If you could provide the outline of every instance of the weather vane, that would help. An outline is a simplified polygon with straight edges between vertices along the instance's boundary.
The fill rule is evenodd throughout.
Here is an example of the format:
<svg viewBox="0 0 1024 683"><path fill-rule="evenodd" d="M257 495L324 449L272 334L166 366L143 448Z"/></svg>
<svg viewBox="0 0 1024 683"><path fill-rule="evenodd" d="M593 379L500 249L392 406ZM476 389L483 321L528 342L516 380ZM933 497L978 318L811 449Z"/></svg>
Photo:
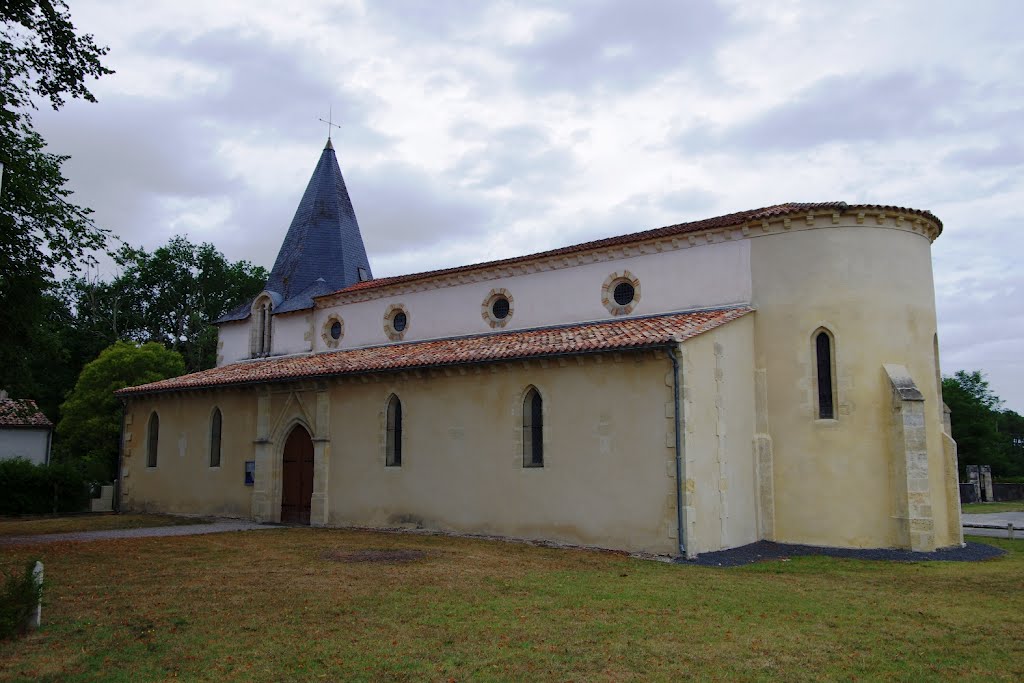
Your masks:
<svg viewBox="0 0 1024 683"><path fill-rule="evenodd" d="M328 140L332 139L331 138L331 128L335 127L340 129L340 125L333 123L333 106L331 105L329 109L329 115L327 120L320 118L319 120L324 123L328 124Z"/></svg>

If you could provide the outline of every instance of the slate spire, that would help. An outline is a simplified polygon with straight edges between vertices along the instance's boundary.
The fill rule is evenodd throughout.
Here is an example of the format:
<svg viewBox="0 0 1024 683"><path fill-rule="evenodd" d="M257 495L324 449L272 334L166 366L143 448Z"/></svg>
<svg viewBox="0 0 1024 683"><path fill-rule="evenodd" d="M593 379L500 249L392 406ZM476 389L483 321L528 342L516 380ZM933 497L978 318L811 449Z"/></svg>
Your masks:
<svg viewBox="0 0 1024 683"><path fill-rule="evenodd" d="M333 144L329 138L293 218L265 288L282 296L282 304L275 307L275 313L312 307L312 296L329 293L358 282L363 279L372 277L356 216L337 159Z"/></svg>

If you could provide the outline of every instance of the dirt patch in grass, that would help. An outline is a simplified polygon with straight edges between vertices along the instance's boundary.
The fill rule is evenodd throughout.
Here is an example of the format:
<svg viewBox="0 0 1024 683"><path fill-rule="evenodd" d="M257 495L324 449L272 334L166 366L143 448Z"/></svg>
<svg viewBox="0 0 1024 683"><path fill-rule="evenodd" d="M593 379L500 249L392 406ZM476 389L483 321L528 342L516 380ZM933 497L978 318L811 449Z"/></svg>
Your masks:
<svg viewBox="0 0 1024 683"><path fill-rule="evenodd" d="M154 514L125 514L105 513L58 516L0 517L0 536L25 536L41 534L67 533L186 525L206 524L211 521L201 518Z"/></svg>
<svg viewBox="0 0 1024 683"><path fill-rule="evenodd" d="M340 550L328 551L322 554L320 558L331 561L346 563L357 563L364 562L389 564L418 561L429 557L431 553L423 550L405 549L363 549L350 551Z"/></svg>

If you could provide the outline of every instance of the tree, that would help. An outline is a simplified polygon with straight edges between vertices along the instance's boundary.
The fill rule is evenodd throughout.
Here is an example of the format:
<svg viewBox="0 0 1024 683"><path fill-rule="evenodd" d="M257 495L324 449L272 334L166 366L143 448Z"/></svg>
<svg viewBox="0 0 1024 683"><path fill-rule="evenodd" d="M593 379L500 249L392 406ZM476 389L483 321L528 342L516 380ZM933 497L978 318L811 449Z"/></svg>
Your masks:
<svg viewBox="0 0 1024 683"><path fill-rule="evenodd" d="M972 464L992 464L994 474L1006 474L1010 467L998 428L1001 401L990 388L981 371L968 372L960 370L952 377L945 377L942 381L942 396L951 411L952 436L957 443L958 459L961 466Z"/></svg>
<svg viewBox="0 0 1024 683"><path fill-rule="evenodd" d="M74 271L82 258L106 245L107 231L96 226L89 216L90 210L73 204L60 167L67 157L44 152L45 141L33 130L31 112L42 99L58 110L67 97L96 101L85 82L112 72L99 62L107 50L96 45L91 35L76 35L66 3L61 0L7 0L0 7L0 162L4 167L4 181L0 190L0 377L0 384L25 394L32 385L31 363L45 293L52 284L52 271L60 267Z"/></svg>
<svg viewBox="0 0 1024 683"><path fill-rule="evenodd" d="M178 235L151 253L125 245L115 254L123 273L109 283L78 279L66 285L84 339L105 338L110 342L118 339L160 343L183 354L188 372L212 367L216 361L217 330L210 324L233 307L252 300L263 288L268 275L265 269L245 261L230 262L210 243L196 245Z"/></svg>
<svg viewBox="0 0 1024 683"><path fill-rule="evenodd" d="M181 355L156 343L137 345L126 342L116 342L83 368L74 388L61 408L62 417L57 427L57 434L61 441L59 458L80 464L91 479L109 481L116 477L121 413L121 405L114 392L125 387L134 386L184 374L185 366Z"/></svg>

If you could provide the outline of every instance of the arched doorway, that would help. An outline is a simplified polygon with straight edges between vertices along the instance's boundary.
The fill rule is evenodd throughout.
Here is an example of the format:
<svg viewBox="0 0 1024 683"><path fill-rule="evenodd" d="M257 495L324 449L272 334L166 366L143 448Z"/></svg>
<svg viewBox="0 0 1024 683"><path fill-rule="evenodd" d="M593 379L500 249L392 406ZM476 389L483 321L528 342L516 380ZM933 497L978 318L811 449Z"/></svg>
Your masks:
<svg viewBox="0 0 1024 683"><path fill-rule="evenodd" d="M310 434L300 425L296 425L290 433L285 443L283 454L282 493L281 506L281 523L310 524L310 519L313 476L314 449Z"/></svg>

